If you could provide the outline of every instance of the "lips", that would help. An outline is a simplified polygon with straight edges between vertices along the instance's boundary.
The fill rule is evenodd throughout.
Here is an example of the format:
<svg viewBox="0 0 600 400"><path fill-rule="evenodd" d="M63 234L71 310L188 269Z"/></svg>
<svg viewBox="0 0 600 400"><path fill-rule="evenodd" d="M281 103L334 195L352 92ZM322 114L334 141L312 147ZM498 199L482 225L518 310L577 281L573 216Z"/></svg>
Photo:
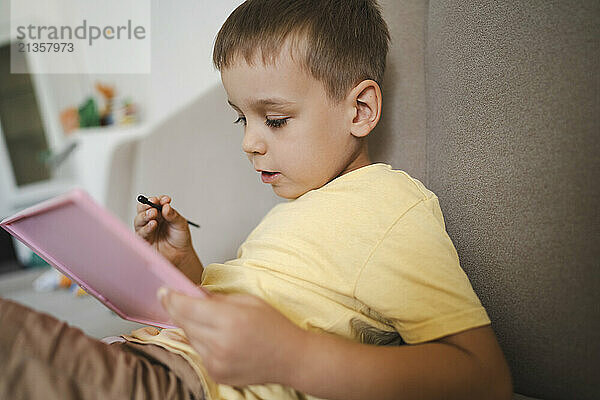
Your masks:
<svg viewBox="0 0 600 400"><path fill-rule="evenodd" d="M264 183L271 183L275 181L281 174L278 172L265 171L261 171L261 178Z"/></svg>

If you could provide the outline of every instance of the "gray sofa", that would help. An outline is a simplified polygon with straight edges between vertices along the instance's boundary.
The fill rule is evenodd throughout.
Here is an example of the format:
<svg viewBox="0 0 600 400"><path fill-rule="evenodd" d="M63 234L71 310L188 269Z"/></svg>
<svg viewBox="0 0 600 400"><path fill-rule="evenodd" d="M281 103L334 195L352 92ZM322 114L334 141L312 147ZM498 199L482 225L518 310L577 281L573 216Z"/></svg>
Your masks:
<svg viewBox="0 0 600 400"><path fill-rule="evenodd" d="M599 78L600 2L591 0L545 1L453 1L385 0L380 2L392 31L393 43L384 84L384 109L381 122L370 141L371 160L387 162L397 169L403 169L424 182L439 197L449 233L457 249L461 263L492 319L492 324L509 363L514 381L515 398L566 399L600 399L600 313L599 296L600 284L599 197L600 125Z"/></svg>

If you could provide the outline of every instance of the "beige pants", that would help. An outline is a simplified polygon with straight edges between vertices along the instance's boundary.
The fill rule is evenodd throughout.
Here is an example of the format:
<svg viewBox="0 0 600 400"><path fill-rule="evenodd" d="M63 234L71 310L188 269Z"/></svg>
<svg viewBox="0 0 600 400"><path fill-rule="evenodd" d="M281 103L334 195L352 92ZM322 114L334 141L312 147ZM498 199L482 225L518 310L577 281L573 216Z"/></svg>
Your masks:
<svg viewBox="0 0 600 400"><path fill-rule="evenodd" d="M85 335L82 331L52 317L35 311L11 301L0 298L0 399L28 400L43 399L49 400L90 399L204 399L203 390L197 375L187 361L180 356L155 345L143 345L129 342L106 344Z"/></svg>

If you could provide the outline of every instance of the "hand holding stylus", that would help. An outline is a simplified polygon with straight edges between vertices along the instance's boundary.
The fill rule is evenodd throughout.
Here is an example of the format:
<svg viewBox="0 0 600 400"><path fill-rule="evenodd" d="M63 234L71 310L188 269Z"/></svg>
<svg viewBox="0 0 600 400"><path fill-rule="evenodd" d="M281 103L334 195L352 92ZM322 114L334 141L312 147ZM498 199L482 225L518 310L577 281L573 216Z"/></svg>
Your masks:
<svg viewBox="0 0 600 400"><path fill-rule="evenodd" d="M144 196L140 194L137 198L138 202L145 204L157 209L158 211L162 211L162 205L153 203ZM186 220L188 224L198 228L200 227L199 225L195 223L188 220Z"/></svg>
<svg viewBox="0 0 600 400"><path fill-rule="evenodd" d="M137 206L137 214L134 219L134 224L135 232L155 248L161 254L177 267L179 267L195 256L187 220L176 211L170 204L171 198L165 195L158 197L150 197L149 199L140 195L137 200L141 202ZM144 205L141 201L142 197L147 201Z"/></svg>

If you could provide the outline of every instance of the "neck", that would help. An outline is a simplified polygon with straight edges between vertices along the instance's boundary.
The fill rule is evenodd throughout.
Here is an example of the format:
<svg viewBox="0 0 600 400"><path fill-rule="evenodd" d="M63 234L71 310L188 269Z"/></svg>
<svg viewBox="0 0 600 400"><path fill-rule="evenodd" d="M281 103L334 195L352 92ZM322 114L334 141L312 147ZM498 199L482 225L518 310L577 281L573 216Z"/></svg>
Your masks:
<svg viewBox="0 0 600 400"><path fill-rule="evenodd" d="M352 171L363 167L371 164L368 152L367 142L365 140L362 146L359 148L357 152L353 154L348 164L347 165L338 176L340 176Z"/></svg>

